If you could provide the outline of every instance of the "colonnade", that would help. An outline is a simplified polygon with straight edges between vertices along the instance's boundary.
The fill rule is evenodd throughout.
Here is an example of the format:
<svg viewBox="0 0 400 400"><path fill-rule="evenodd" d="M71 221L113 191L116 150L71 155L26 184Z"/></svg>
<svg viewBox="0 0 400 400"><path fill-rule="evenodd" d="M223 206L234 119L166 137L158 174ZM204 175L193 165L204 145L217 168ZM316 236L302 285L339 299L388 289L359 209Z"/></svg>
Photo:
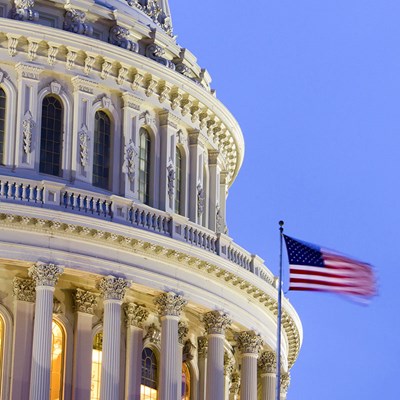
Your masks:
<svg viewBox="0 0 400 400"><path fill-rule="evenodd" d="M202 315L206 336L198 337L197 347L198 363L198 390L196 400L237 400L240 392L240 400L257 400L257 372L261 371L262 400L275 400L276 368L275 352L262 350L263 342L260 336L253 331L238 332L235 336L241 362L240 372L232 367L232 358L226 357L225 346L225 332L232 322L228 315L220 311L211 311ZM118 400L123 389L126 399L140 400L141 369L143 342L143 324L150 314L143 306L133 303L123 304L125 293L131 282L112 276L106 276L99 281L98 288L104 304L102 362L100 392L100 400ZM16 353L12 376L16 368L23 368L25 383L11 379L11 399L49 400L52 338L53 296L56 284L63 271L63 267L38 262L29 269L30 280L18 278L14 281L14 295L16 299L16 309L24 310L25 315L34 320L32 347L15 348ZM173 292L167 292L157 296L154 301L161 324L161 348L158 383L158 399L163 400L181 400L182 358L183 340L189 328L179 320L187 302L182 296ZM71 399L76 400L90 400L90 393L93 336L92 331L92 322L98 294L77 288L74 295L75 311L75 322L72 387ZM127 328L126 335L125 388L121 388L121 318L124 309ZM282 373L282 400L285 400L290 375ZM32 362L30 366L21 364L20 360L31 350ZM24 328L22 319L16 318L14 335ZM27 391L23 388L30 387L29 397Z"/></svg>

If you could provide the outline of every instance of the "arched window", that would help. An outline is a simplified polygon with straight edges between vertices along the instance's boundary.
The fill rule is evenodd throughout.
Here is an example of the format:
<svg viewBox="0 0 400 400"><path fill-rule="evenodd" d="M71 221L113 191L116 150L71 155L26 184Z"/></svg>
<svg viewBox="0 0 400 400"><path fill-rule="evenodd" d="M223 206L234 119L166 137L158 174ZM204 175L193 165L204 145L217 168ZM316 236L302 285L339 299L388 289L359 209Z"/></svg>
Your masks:
<svg viewBox="0 0 400 400"><path fill-rule="evenodd" d="M64 331L60 324L54 320L52 322L52 343L50 379L50 400L59 400L63 399L63 385L64 365L65 343L65 336Z"/></svg>
<svg viewBox="0 0 400 400"><path fill-rule="evenodd" d="M156 400L157 398L158 386L157 382L158 378L157 369L157 360L155 355L153 351L149 348L144 348L142 352L142 370L141 391L141 395L140 400Z"/></svg>
<svg viewBox="0 0 400 400"><path fill-rule="evenodd" d="M175 212L178 214L182 214L182 159L182 154L179 148L177 147L176 146L175 163L175 184L176 182L175 191Z"/></svg>
<svg viewBox="0 0 400 400"><path fill-rule="evenodd" d="M191 386L190 384L191 380L190 371L188 366L187 363L183 363L182 366L182 400L190 400L191 392Z"/></svg>
<svg viewBox="0 0 400 400"><path fill-rule="evenodd" d="M139 134L139 171L138 194L139 200L145 204L149 204L150 178L150 153L151 143L150 136L146 129L141 128Z"/></svg>
<svg viewBox="0 0 400 400"><path fill-rule="evenodd" d="M105 112L101 111L97 111L95 114L94 137L93 166L93 175L92 182L94 186L108 190L110 182L111 148L111 120Z"/></svg>
<svg viewBox="0 0 400 400"><path fill-rule="evenodd" d="M5 131L5 126L6 104L6 95L3 89L0 88L0 164L3 164L4 156L4 151Z"/></svg>
<svg viewBox="0 0 400 400"><path fill-rule="evenodd" d="M56 97L49 95L43 99L42 106L41 136L40 145L40 157L39 172L57 176L61 176L61 159L63 120L63 108L61 103Z"/></svg>
<svg viewBox="0 0 400 400"><path fill-rule="evenodd" d="M95 335L93 342L92 359L91 382L91 395L90 400L100 400L100 391L101 373L102 355L103 333L104 332L100 332Z"/></svg>

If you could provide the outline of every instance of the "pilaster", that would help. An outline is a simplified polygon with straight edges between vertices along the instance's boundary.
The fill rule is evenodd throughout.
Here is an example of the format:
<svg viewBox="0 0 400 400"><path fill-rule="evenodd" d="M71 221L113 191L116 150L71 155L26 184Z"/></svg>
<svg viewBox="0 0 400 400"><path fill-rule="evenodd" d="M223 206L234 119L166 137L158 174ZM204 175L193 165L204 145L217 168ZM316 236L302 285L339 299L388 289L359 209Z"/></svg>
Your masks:
<svg viewBox="0 0 400 400"><path fill-rule="evenodd" d="M218 161L219 151L209 151L208 154L209 181L209 229L210 229L218 233L223 232L220 219L221 218L220 213L221 213L220 206L220 167Z"/></svg>

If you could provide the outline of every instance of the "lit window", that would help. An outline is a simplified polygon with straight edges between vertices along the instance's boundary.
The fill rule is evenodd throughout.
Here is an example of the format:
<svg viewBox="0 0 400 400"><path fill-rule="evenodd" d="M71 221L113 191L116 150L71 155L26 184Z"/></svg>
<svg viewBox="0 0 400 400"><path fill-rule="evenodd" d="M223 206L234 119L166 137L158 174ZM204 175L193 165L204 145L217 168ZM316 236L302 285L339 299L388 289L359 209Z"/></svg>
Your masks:
<svg viewBox="0 0 400 400"><path fill-rule="evenodd" d="M183 213L182 212L182 204L181 200L182 192L182 155L180 150L177 146L176 150L175 161L175 176L176 180L175 199L175 212L179 214Z"/></svg>
<svg viewBox="0 0 400 400"><path fill-rule="evenodd" d="M50 400L60 400L63 398L63 394L64 354L65 340L64 336L64 332L60 324L54 320L52 322L52 351L51 355L50 384Z"/></svg>
<svg viewBox="0 0 400 400"><path fill-rule="evenodd" d="M40 158L39 171L42 173L58 176L61 174L61 154L62 132L63 111L61 103L56 97L50 95L45 97L42 104L41 138L40 145Z"/></svg>
<svg viewBox="0 0 400 400"><path fill-rule="evenodd" d="M101 111L97 111L95 114L94 139L93 164L93 185L105 189L109 190L110 174L110 169L111 161L110 157L111 153L111 120L105 112Z"/></svg>
<svg viewBox="0 0 400 400"><path fill-rule="evenodd" d="M5 130L5 124L6 104L6 96L4 90L0 88L0 164L3 164L4 154L4 150Z"/></svg>
<svg viewBox="0 0 400 400"><path fill-rule="evenodd" d="M104 333L100 332L95 335L93 342L92 359L91 382L91 395L90 400L100 400L100 392L101 372L102 356L102 352L103 334Z"/></svg>
<svg viewBox="0 0 400 400"><path fill-rule="evenodd" d="M150 174L150 149L151 143L149 133L143 128L141 128L139 134L139 174L138 195L141 202L145 204L149 204Z"/></svg>
<svg viewBox="0 0 400 400"><path fill-rule="evenodd" d="M190 372L188 365L184 362L182 365L182 400L190 400L191 391L191 387L190 382L191 381Z"/></svg>
<svg viewBox="0 0 400 400"><path fill-rule="evenodd" d="M141 395L140 400L157 400L157 392L158 394L157 385L157 361L154 352L148 348L144 348L142 352L142 370L141 391Z"/></svg>

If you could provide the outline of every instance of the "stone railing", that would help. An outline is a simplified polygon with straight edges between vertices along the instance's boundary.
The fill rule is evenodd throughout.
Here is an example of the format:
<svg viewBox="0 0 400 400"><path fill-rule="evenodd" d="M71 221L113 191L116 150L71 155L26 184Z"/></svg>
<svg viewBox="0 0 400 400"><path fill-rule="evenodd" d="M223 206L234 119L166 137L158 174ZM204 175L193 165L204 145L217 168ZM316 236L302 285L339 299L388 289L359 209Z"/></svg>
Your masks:
<svg viewBox="0 0 400 400"><path fill-rule="evenodd" d="M222 257L251 272L271 284L275 282L273 274L265 267L262 259L248 252L239 246L228 236L216 233L208 229L193 223L186 218L176 214L172 215L164 212L119 196L101 194L96 192L70 187L64 184L51 181L40 181L4 176L0 176L0 201L5 202L24 203L33 206L58 210L95 217L134 227L176 239Z"/></svg>

